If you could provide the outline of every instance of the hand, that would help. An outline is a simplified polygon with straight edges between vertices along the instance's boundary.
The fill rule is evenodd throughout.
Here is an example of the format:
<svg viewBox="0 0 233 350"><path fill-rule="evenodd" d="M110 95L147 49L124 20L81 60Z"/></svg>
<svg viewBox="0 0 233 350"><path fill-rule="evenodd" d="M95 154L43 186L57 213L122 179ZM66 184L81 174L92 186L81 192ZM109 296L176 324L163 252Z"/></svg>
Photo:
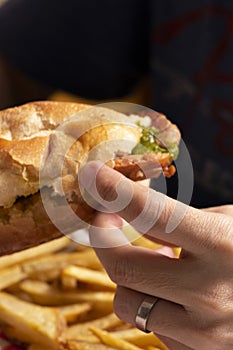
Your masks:
<svg viewBox="0 0 233 350"><path fill-rule="evenodd" d="M161 298L151 311L148 321L147 328L155 333L173 350L193 349L204 350L233 350L233 220L231 215L233 206L227 206L224 215L224 207L215 208L213 213L211 209L199 210L182 204L159 193L131 181L106 166L100 167L99 162L91 162L80 172L80 181L86 189L99 203L112 212L117 208L117 213L98 213L90 230L90 240L98 256L105 267L110 277L117 285L117 289L114 304L116 314L125 321L134 325L137 311L144 298L149 295ZM153 240L158 240L182 247L182 251L179 259L169 257L155 251L140 247L132 246L127 240L120 228L122 224L121 217L132 224L135 228ZM168 222L173 228L172 233L166 233ZM174 208L178 208L177 215L171 219ZM120 203L116 202L120 197Z"/></svg>

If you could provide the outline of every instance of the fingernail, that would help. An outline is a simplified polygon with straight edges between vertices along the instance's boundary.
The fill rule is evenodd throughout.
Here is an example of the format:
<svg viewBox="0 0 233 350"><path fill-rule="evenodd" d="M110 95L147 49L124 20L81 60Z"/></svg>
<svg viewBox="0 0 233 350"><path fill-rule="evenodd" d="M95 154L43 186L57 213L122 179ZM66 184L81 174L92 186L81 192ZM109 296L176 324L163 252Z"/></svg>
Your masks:
<svg viewBox="0 0 233 350"><path fill-rule="evenodd" d="M112 213L110 215L106 215L106 223L109 224L110 227L116 227L121 228L123 224L123 220L122 219L119 215Z"/></svg>
<svg viewBox="0 0 233 350"><path fill-rule="evenodd" d="M95 181L98 172L103 165L103 163L99 161L92 161L90 162L89 162L84 166L80 169L78 176L79 180L79 183L84 187L88 189L90 189Z"/></svg>

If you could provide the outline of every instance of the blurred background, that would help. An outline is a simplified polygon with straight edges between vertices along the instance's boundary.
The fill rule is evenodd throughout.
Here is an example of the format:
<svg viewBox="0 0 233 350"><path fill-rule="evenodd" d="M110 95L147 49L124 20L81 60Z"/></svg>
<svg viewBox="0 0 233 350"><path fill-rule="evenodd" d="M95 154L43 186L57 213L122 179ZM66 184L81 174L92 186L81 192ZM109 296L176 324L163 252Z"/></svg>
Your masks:
<svg viewBox="0 0 233 350"><path fill-rule="evenodd" d="M153 0L101 0L97 1L71 0L0 0L0 109L22 104L29 101L45 99L93 103L93 104L112 101L123 101L137 103L166 114L170 120L179 126L185 143L191 156L194 170L195 182L191 204L198 207L218 205L232 202L233 194L233 101L233 2L223 0L167 1ZM174 177L167 182L168 194L176 198L179 185L178 178ZM155 181L152 185L156 187Z"/></svg>

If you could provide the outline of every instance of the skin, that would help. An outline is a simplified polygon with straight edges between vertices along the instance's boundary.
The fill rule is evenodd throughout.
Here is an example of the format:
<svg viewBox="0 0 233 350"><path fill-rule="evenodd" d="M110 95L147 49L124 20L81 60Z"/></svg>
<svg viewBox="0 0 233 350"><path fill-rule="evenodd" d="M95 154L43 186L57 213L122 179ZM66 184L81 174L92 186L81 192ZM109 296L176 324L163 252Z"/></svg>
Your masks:
<svg viewBox="0 0 233 350"><path fill-rule="evenodd" d="M171 350L185 350L189 349L202 350L210 349L215 350L233 350L233 344L233 206L229 205L201 210L179 203L178 212L182 214L171 233L166 233L167 224L178 202L155 191L127 179L122 175L98 162L91 162L80 171L80 183L101 206L90 230L90 237L91 243L110 277L117 285L114 306L116 314L124 321L135 325L135 319L138 308L147 295L155 296L161 298L152 309L148 320L147 328L158 335ZM153 241L163 242L168 245L183 247L179 258L175 258L168 252L168 248L158 251L131 245L122 232L122 218L131 224ZM149 209L142 212L145 207L149 203ZM122 205L117 204L117 197Z"/></svg>

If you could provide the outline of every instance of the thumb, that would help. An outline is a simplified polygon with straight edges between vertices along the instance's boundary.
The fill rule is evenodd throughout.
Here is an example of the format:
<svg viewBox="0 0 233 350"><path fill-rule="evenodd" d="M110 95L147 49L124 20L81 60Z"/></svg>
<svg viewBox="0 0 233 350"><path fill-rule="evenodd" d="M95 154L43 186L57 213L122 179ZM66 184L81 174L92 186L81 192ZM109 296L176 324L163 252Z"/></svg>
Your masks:
<svg viewBox="0 0 233 350"><path fill-rule="evenodd" d="M129 204L132 200L134 191L134 183L118 172L105 165L99 161L92 161L87 163L84 167L80 169L79 174L79 182L81 189L81 191L85 194L82 187L87 191L98 204L105 208L108 212L117 213L123 211ZM99 206L94 205L96 209L99 210Z"/></svg>
<svg viewBox="0 0 233 350"><path fill-rule="evenodd" d="M118 214L141 233L145 233L155 238L171 244L182 247L187 251L195 252L199 254L208 251L210 246L215 246L226 240L231 235L232 223L227 216L212 213L193 208L153 190L139 184L133 182L117 172L99 162L89 162L80 172L80 182L94 198L110 212ZM167 228L169 223L172 223L174 229L168 232Z"/></svg>

